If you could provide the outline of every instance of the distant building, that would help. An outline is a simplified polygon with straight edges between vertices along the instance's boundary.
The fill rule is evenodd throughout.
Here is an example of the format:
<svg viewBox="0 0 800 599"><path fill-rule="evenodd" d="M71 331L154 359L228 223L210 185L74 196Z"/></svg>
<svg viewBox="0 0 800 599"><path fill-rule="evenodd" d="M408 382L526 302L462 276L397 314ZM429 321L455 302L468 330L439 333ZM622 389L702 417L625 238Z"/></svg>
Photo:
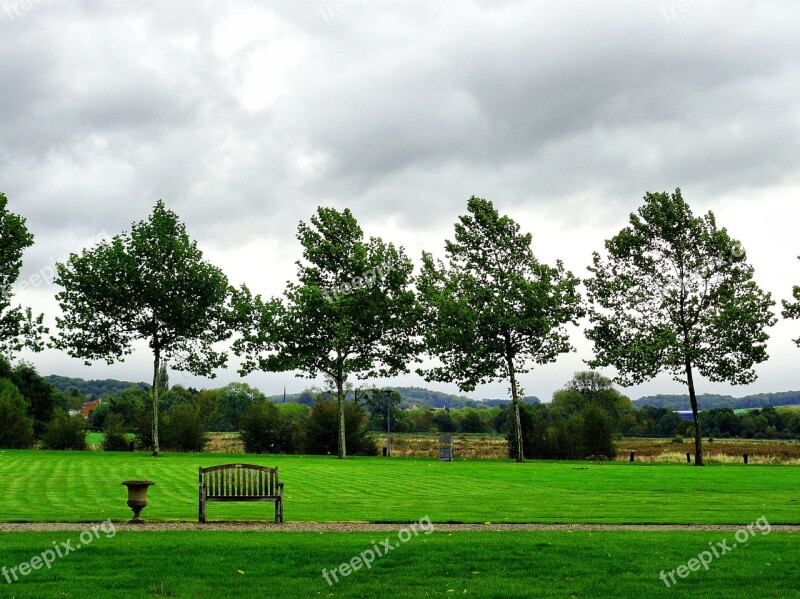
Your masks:
<svg viewBox="0 0 800 599"><path fill-rule="evenodd" d="M674 413L679 414L682 419L687 420L692 420L693 418L693 412L690 410L680 410L682 411L675 410Z"/></svg>
<svg viewBox="0 0 800 599"><path fill-rule="evenodd" d="M84 403L81 410L81 414L83 417L88 419L91 413L101 404L101 400L97 399Z"/></svg>

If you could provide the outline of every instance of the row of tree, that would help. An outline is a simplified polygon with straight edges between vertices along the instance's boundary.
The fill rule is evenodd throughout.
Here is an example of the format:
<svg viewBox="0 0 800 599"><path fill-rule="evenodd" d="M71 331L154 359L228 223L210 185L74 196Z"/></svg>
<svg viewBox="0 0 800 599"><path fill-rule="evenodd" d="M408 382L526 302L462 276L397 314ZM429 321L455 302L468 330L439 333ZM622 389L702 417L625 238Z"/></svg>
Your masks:
<svg viewBox="0 0 800 599"><path fill-rule="evenodd" d="M178 218L159 201L149 219L57 265L58 301L62 310L52 345L85 360L121 361L139 338L147 342L153 354L152 438L155 456L159 453L158 373L165 358L176 369L209 376L227 360L216 344L236 335L232 350L242 358L242 374L255 370L298 371L311 378L324 374L335 393L338 410L338 456L346 456L345 392L348 379L392 376L407 371L424 354L439 362L433 367L416 369L427 380L455 382L463 392L497 379L510 382L514 456L524 459L518 376L572 349L565 326L588 314L587 337L595 343L594 367L615 366L621 384L636 384L666 371L687 384L694 418L696 464L702 465L701 431L694 382L695 374L740 385L755 380L754 365L766 360L767 328L775 323L772 297L756 285L744 248L717 224L712 212L696 218L678 190L673 193L646 193L643 206L630 217L630 224L607 242L605 256L595 252L585 284L588 302L577 291L581 281L558 262L552 267L536 260L530 239L510 217L500 215L490 202L473 196L455 226L454 240L446 240L444 261L423 252L421 272L415 278L412 263L402 248L374 237L366 239L351 211L320 207L308 223L300 222L297 236L304 249L295 282L288 282L283 297L263 298L245 287L233 288L221 270L206 261ZM7 211L5 196L0 196L3 264L0 321L4 349L42 349L43 319L10 304L11 285L19 273L22 250L33 243L22 218ZM795 302L784 302L785 317L800 318L800 286L794 288Z"/></svg>

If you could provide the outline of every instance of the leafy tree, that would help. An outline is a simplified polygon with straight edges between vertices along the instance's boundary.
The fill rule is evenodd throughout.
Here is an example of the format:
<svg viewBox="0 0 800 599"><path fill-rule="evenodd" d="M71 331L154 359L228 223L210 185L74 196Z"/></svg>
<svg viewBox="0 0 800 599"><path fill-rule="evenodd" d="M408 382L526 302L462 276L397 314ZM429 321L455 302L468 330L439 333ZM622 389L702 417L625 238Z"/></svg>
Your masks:
<svg viewBox="0 0 800 599"><path fill-rule="evenodd" d="M211 425L214 431L235 431L240 429L240 419L249 406L257 402L267 402L266 396L258 390L246 384L233 382L219 390L215 410L211 418Z"/></svg>
<svg viewBox="0 0 800 599"><path fill-rule="evenodd" d="M129 449L130 444L126 436L126 430L124 421L121 415L113 413L108 415L103 426L104 438L102 445L104 451L125 451Z"/></svg>
<svg viewBox="0 0 800 599"><path fill-rule="evenodd" d="M159 201L148 220L134 223L130 233L124 232L79 254L72 254L66 264L58 264L55 282L64 288L56 295L64 315L57 320L61 332L54 345L87 362L101 358L110 363L132 353L134 341L145 340L153 354L152 446L154 456L159 454L158 420L159 400L159 372L163 359L169 359L174 369L214 378L214 369L225 364L227 356L213 349L214 344L231 336L228 303L230 292L227 279L221 270L203 260L195 241L191 240L176 214Z"/></svg>
<svg viewBox="0 0 800 599"><path fill-rule="evenodd" d="M66 413L56 408L52 421L50 421L42 438L42 442L45 449L62 450L86 450L86 423L84 418L80 415L70 416Z"/></svg>
<svg viewBox="0 0 800 599"><path fill-rule="evenodd" d="M34 238L27 228L26 219L9 211L7 207L8 200L4 194L0 193L0 353L7 355L15 353L26 347L37 352L45 348L41 337L49 331L43 324L43 315L33 316L31 308L12 307L13 285L19 276L22 263L22 255L25 249L32 246Z"/></svg>
<svg viewBox="0 0 800 599"><path fill-rule="evenodd" d="M567 384L565 389L558 390L554 393L551 407L567 415L583 411L590 404L596 404L603 408L614 421L618 420L620 411L631 408L631 400L612 387L612 380L594 371L582 371L576 373Z"/></svg>
<svg viewBox="0 0 800 599"><path fill-rule="evenodd" d="M21 362L12 369L11 379L20 392L30 405L29 414L34 420L34 436L41 436L52 416L55 405L55 395L54 388L41 377L33 365L26 362Z"/></svg>
<svg viewBox="0 0 800 599"><path fill-rule="evenodd" d="M724 228L718 230L713 212L696 218L678 189L673 193L646 193L644 205L630 217L630 225L606 242L607 260L595 252L590 272L594 275L585 282L592 305L587 336L595 345L596 356L591 366L614 366L618 372L617 380L624 385L638 384L666 371L687 385L694 419L696 465L703 465L701 431L694 380L695 371L713 381L748 384L757 378L752 366L767 359L765 329L776 322L770 309L774 302L753 280L753 267L747 263L745 252Z"/></svg>
<svg viewBox="0 0 800 599"><path fill-rule="evenodd" d="M483 433L488 432L488 425L483 419L478 411L470 409L466 409L460 423L461 431L465 433Z"/></svg>
<svg viewBox="0 0 800 599"><path fill-rule="evenodd" d="M316 399L308 418L304 422L305 428L303 436L304 452L311 454L335 454L340 446L339 439L339 411L338 402L320 395ZM350 455L377 455L377 448L374 440L367 430L365 410L362 406L353 402L344 402L346 445L349 449Z"/></svg>
<svg viewBox="0 0 800 599"><path fill-rule="evenodd" d="M202 452L208 440L201 416L197 407L190 404L183 403L176 406L170 411L165 413L163 425L164 433L164 446L168 449L176 451L183 451Z"/></svg>
<svg viewBox="0 0 800 599"><path fill-rule="evenodd" d="M577 320L582 314L581 301L577 289L578 279L565 269L559 260L554 268L540 263L531 252L531 234L522 234L518 224L506 216L500 216L491 202L473 196L468 203L469 215L461 216L455 226L455 241L446 241L447 264L434 260L430 254L423 252L423 268L417 284L424 313L424 340L429 352L440 359L444 365L417 371L430 381L456 382L462 391L473 391L477 385L500 379L510 381L513 417L512 427L516 435L516 460L523 461L519 408L520 388L516 376L530 371L530 364L543 364L555 361L557 356L572 349L564 325Z"/></svg>
<svg viewBox="0 0 800 599"><path fill-rule="evenodd" d="M592 401L582 412L582 457L597 456L604 456L612 460L616 455L616 449L613 442L613 423L607 411Z"/></svg>
<svg viewBox="0 0 800 599"><path fill-rule="evenodd" d="M258 369L269 371L300 371L310 379L324 374L335 388L338 410L338 456L345 459L347 451L345 384L351 374L360 379L389 376L408 371L407 362L415 356L416 344L413 338L416 322L416 300L410 285L413 266L403 250L374 237L366 241L362 231L351 212L320 207L309 223L300 222L297 237L303 247L303 261L298 262L298 283L288 282L283 299L262 300L260 296L253 297L244 286L235 299L241 336L234 344L234 351L243 358L242 374Z"/></svg>
<svg viewBox="0 0 800 599"><path fill-rule="evenodd" d="M293 425L290 416L282 412L270 401L259 401L249 406L241 417L241 436L247 453L293 454L297 452L299 433Z"/></svg>
<svg viewBox="0 0 800 599"><path fill-rule="evenodd" d="M794 302L783 300L783 305L784 309L782 314L784 318L800 319L800 286L793 286L793 292ZM800 347L800 336L794 342Z"/></svg>
<svg viewBox="0 0 800 599"><path fill-rule="evenodd" d="M28 416L29 405L12 382L5 378L0 378L0 448L9 449L23 449L31 446L33 435L33 419Z"/></svg>

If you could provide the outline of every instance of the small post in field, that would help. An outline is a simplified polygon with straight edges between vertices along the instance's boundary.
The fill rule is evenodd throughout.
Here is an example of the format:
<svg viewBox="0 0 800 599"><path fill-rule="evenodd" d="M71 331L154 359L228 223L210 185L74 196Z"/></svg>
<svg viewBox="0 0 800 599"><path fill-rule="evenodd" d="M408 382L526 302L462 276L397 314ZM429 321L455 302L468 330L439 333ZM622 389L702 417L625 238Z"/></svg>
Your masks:
<svg viewBox="0 0 800 599"><path fill-rule="evenodd" d="M747 453L745 453L743 454L744 464L748 464L749 462L749 454Z"/></svg>
<svg viewBox="0 0 800 599"><path fill-rule="evenodd" d="M630 454L630 462L634 462L635 460L635 451L631 451Z"/></svg>

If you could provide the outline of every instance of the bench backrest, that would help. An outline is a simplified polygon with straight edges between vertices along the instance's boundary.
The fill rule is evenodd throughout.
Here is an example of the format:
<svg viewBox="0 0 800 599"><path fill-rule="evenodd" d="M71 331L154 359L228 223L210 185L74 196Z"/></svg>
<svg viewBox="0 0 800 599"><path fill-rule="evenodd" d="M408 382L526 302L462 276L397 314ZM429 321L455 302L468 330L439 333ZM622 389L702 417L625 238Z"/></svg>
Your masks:
<svg viewBox="0 0 800 599"><path fill-rule="evenodd" d="M206 497L264 497L277 495L278 477L278 468L244 464L226 464L199 469L199 483L205 485Z"/></svg>

